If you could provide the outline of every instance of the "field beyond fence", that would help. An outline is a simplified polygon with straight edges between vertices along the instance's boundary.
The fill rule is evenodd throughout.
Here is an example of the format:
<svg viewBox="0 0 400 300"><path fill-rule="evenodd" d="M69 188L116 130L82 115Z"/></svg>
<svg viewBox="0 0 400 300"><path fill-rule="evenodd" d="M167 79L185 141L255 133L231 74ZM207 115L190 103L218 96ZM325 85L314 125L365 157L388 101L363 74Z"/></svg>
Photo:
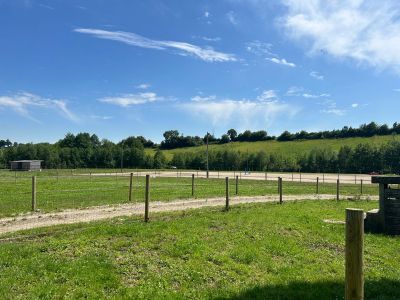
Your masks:
<svg viewBox="0 0 400 300"><path fill-rule="evenodd" d="M233 172L210 172L210 178L206 179L205 171L157 170L97 170L81 169L79 170L47 170L40 172L20 172L0 171L0 217L11 216L32 211L32 176L36 176L36 209L42 212L53 212L65 209L77 209L95 206L142 202L145 198L145 175L150 173L151 177L150 189L151 201L167 201L183 199L211 198L225 196L225 177L229 177L229 193L230 197L241 196L255 196L278 195L278 178L281 177L283 182L283 195L311 195L318 194L335 196L337 192L337 178L339 178L339 192L341 197L374 196L378 194L378 186L370 184L369 175L323 174L280 173L271 173L261 172L255 173ZM133 174L131 198L129 197L130 191L131 172ZM236 196L236 176L238 180L238 193ZM192 175L194 175L193 192L192 188Z"/></svg>

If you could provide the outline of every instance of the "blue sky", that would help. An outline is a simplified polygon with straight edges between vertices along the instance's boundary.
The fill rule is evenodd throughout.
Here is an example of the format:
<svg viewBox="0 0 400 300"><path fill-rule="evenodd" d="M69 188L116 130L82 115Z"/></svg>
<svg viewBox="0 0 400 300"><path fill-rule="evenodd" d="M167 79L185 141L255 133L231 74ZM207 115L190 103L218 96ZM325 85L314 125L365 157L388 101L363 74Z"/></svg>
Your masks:
<svg viewBox="0 0 400 300"><path fill-rule="evenodd" d="M219 136L231 128L239 130L267 130L269 134L278 134L285 130L296 131L304 129L311 131L338 128L347 125L356 126L369 121L391 124L398 120L400 85L400 4L396 1L323 1L265 0L169 1L151 0L144 1L24 0L0 0L0 138L21 142L57 141L68 132L76 133L86 131L116 141L131 135L142 135L160 142L164 131L174 128L187 135L204 135L207 130Z"/></svg>

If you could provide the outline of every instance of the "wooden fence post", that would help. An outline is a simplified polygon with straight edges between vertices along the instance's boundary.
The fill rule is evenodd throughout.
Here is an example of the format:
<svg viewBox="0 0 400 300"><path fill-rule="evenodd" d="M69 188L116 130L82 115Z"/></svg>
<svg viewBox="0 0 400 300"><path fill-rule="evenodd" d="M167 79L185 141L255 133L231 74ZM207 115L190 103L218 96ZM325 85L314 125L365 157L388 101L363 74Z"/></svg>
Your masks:
<svg viewBox="0 0 400 300"><path fill-rule="evenodd" d="M227 177L225 178L226 186L226 205L225 210L228 211L229 209L229 177Z"/></svg>
<svg viewBox="0 0 400 300"><path fill-rule="evenodd" d="M145 214L144 221L147 222L149 221L149 205L150 183L150 175L146 175L146 181L145 198Z"/></svg>
<svg viewBox="0 0 400 300"><path fill-rule="evenodd" d="M129 193L129 202L133 201L132 200L132 196L133 180L133 175L135 174L131 173L130 174L130 178Z"/></svg>
<svg viewBox="0 0 400 300"><path fill-rule="evenodd" d="M360 184L360 193L363 194L363 179L361 179Z"/></svg>
<svg viewBox="0 0 400 300"><path fill-rule="evenodd" d="M336 192L336 200L339 201L339 192L340 188L339 186L340 184L339 179L337 179Z"/></svg>
<svg viewBox="0 0 400 300"><path fill-rule="evenodd" d="M364 299L364 273L363 269L364 235L364 214L363 210L357 209L352 209L348 208L346 211L346 237L345 260L345 300L355 299L359 300Z"/></svg>
<svg viewBox="0 0 400 300"><path fill-rule="evenodd" d="M195 174L192 174L192 198L194 195L194 188Z"/></svg>
<svg viewBox="0 0 400 300"><path fill-rule="evenodd" d="M302 182L302 178L301 173L300 171L300 184Z"/></svg>
<svg viewBox="0 0 400 300"><path fill-rule="evenodd" d="M236 187L235 194L238 195L238 189L239 177L240 176L236 175Z"/></svg>
<svg viewBox="0 0 400 300"><path fill-rule="evenodd" d="M319 194L319 177L317 177L316 186L316 194Z"/></svg>
<svg viewBox="0 0 400 300"><path fill-rule="evenodd" d="M282 177L280 177L278 178L279 194L279 203L281 204L283 203L283 199L282 194L283 194L282 187Z"/></svg>
<svg viewBox="0 0 400 300"><path fill-rule="evenodd" d="M32 176L32 210L33 212L36 211L36 199L37 201L36 196L36 176Z"/></svg>

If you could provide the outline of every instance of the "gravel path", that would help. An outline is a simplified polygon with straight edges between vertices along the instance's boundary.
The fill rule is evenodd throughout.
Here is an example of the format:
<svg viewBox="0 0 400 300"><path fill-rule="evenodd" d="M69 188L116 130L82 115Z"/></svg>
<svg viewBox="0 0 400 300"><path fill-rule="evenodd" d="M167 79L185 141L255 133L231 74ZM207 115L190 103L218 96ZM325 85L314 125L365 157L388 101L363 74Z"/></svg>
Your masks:
<svg viewBox="0 0 400 300"><path fill-rule="evenodd" d="M69 224L107 219L120 216L144 215L144 203L137 204L125 204L109 206L99 206L82 209L72 209L54 213L39 213L41 212L20 215L15 217L0 219L0 234L1 234L42 227L52 226L62 224ZM167 202L150 202L150 219L152 213L157 212L179 211L206 207L225 206L225 197L217 197L219 198L201 199L195 200L191 199ZM238 197L233 197L229 200L231 205L250 203L276 202L280 200L276 194L272 196ZM336 195L309 195L290 195L284 196L284 201L307 200L323 200L334 199ZM377 197L371 197L371 199L377 200Z"/></svg>

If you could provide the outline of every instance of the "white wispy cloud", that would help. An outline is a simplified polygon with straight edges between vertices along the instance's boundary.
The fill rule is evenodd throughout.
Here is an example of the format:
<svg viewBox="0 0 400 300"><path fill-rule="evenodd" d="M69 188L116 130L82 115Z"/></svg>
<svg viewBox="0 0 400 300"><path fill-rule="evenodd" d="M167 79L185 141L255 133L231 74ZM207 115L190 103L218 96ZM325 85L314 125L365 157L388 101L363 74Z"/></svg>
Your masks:
<svg viewBox="0 0 400 300"><path fill-rule="evenodd" d="M304 93L301 95L305 98L317 98L326 97L330 97L330 94L325 93L319 94L314 94Z"/></svg>
<svg viewBox="0 0 400 300"><path fill-rule="evenodd" d="M351 104L351 107L354 108L358 108L359 106L359 104L358 103L355 103Z"/></svg>
<svg viewBox="0 0 400 300"><path fill-rule="evenodd" d="M297 66L293 63L287 61L287 60L283 58L279 59L281 58L271 57L273 58L265 58L269 61L273 62L273 63L282 65L294 68L295 67Z"/></svg>
<svg viewBox="0 0 400 300"><path fill-rule="evenodd" d="M211 122L214 127L222 127L228 124L235 123L237 127L249 129L259 126L264 126L272 123L280 114L290 118L297 114L300 109L294 105L290 105L279 100L274 90L267 90L262 93L253 99L241 99L219 98L215 96L203 97L204 101L198 101L201 99L197 96L193 97L192 101L178 104L180 108L207 122Z"/></svg>
<svg viewBox="0 0 400 300"><path fill-rule="evenodd" d="M147 89L151 87L151 85L147 83L144 83L140 84L134 87L137 89Z"/></svg>
<svg viewBox="0 0 400 300"><path fill-rule="evenodd" d="M112 40L124 43L133 46L144 48L160 50L174 49L179 51L179 54L187 56L188 55L196 57L208 62L218 62L237 61L236 55L216 51L210 47L211 48L203 48L189 43L173 41L153 40L131 32L115 31L109 31L97 29L83 28L78 28L73 31L80 33L91 35L98 38Z"/></svg>
<svg viewBox="0 0 400 300"><path fill-rule="evenodd" d="M68 109L67 104L65 100L45 98L40 96L25 92L21 92L10 96L0 96L0 107L7 108L11 109L22 116L23 116L32 120L40 122L40 121L33 117L31 113L31 109L36 107L37 108L52 109L58 112L59 114L68 119L75 122L78 121L78 117Z"/></svg>
<svg viewBox="0 0 400 300"><path fill-rule="evenodd" d="M205 41L212 42L216 42L221 40L221 38L219 37L210 37L202 36L201 39L203 39Z"/></svg>
<svg viewBox="0 0 400 300"><path fill-rule="evenodd" d="M228 11L230 12L226 13L226 16L230 23L234 25L238 25L238 22L236 14L234 11Z"/></svg>
<svg viewBox="0 0 400 300"><path fill-rule="evenodd" d="M309 75L314 78L318 80L324 80L324 76L319 73L316 71L311 71Z"/></svg>
<svg viewBox="0 0 400 300"><path fill-rule="evenodd" d="M285 30L290 38L305 44L311 54L326 53L337 58L349 58L359 63L366 64L381 69L392 69L400 73L400 21L400 6L397 0L382 0L378 1L372 0L333 1L317 0L311 1L305 0L282 0L283 4L288 8L286 13L278 22Z"/></svg>
<svg viewBox="0 0 400 300"><path fill-rule="evenodd" d="M278 100L278 98L277 94L275 90L264 90L261 94L257 96L257 100L263 102L267 101L271 101Z"/></svg>
<svg viewBox="0 0 400 300"><path fill-rule="evenodd" d="M328 99L324 101L320 103L318 103L326 108L321 109L320 112L322 113L329 114L333 114L339 116L343 116L345 115L347 111L344 109L339 108L338 109L337 104L335 101Z"/></svg>
<svg viewBox="0 0 400 300"><path fill-rule="evenodd" d="M303 87L291 86L286 93L287 96L300 96L301 94L304 90L304 88Z"/></svg>
<svg viewBox="0 0 400 300"><path fill-rule="evenodd" d="M216 96L214 95L212 95L204 97L197 95L193 97L192 96L191 101L198 102L207 101L216 100Z"/></svg>
<svg viewBox="0 0 400 300"><path fill-rule="evenodd" d="M246 50L251 53L261 56L270 56L277 57L277 55L272 52L272 47L274 46L270 43L262 42L258 40L254 40L256 41L253 41L246 43Z"/></svg>
<svg viewBox="0 0 400 300"><path fill-rule="evenodd" d="M98 100L101 102L111 104L123 107L127 107L136 105L140 105L157 101L165 99L162 97L156 95L158 94L151 92L145 92L147 93L129 94L124 94L119 96L111 97L105 97Z"/></svg>
<svg viewBox="0 0 400 300"><path fill-rule="evenodd" d="M393 89L393 91L398 92L400 92L400 88L395 88L397 89Z"/></svg>
<svg viewBox="0 0 400 300"><path fill-rule="evenodd" d="M112 116L108 116L94 115L90 115L91 120L92 119L99 120L109 120L114 118Z"/></svg>

